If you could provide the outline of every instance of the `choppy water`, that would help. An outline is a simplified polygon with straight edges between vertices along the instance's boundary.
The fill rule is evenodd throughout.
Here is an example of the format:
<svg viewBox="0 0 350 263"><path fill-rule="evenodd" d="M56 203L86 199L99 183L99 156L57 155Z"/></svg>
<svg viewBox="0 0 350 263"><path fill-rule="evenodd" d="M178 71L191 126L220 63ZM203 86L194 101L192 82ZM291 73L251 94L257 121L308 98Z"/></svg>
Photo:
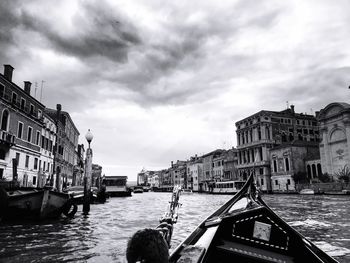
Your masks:
<svg viewBox="0 0 350 263"><path fill-rule="evenodd" d="M0 223L0 262L126 262L125 257L126 244L129 237L137 230L148 227L155 227L158 223L159 217L165 212L171 193L150 193L136 194L127 198L112 198L107 203L100 205L92 205L90 215L85 218L79 210L74 219L63 219L38 223ZM350 196L311 196L289 195L264 195L264 199L274 211L317 245L342 263L350 262ZM199 194L191 195L182 195L180 199L182 206L179 212L179 219L175 227L172 242L172 248L174 248L207 216L233 196L226 196Z"/></svg>

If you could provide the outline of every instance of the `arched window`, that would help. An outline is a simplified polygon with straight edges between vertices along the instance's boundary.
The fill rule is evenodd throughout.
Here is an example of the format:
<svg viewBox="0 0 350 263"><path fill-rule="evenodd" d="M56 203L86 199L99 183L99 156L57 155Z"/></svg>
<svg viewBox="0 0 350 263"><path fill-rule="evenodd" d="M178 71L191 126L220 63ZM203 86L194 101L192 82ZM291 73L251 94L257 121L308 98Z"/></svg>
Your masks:
<svg viewBox="0 0 350 263"><path fill-rule="evenodd" d="M311 166L309 165L307 165L307 176L308 178L312 178L311 170Z"/></svg>
<svg viewBox="0 0 350 263"><path fill-rule="evenodd" d="M314 164L312 164L312 173L313 177L312 178L316 177L317 175L316 169L316 165Z"/></svg>
<svg viewBox="0 0 350 263"><path fill-rule="evenodd" d="M323 175L322 174L322 170L321 165L319 162L317 165L317 176Z"/></svg>
<svg viewBox="0 0 350 263"><path fill-rule="evenodd" d="M8 110L4 110L2 114L1 123L1 130L3 130L7 131L9 117L9 113Z"/></svg>

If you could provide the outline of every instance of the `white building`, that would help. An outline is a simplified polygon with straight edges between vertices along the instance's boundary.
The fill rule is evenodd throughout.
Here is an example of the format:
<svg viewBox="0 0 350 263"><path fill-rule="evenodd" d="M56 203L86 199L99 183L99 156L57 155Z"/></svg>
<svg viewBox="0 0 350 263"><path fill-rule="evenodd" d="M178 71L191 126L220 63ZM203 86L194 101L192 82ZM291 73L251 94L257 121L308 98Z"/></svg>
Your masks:
<svg viewBox="0 0 350 263"><path fill-rule="evenodd" d="M194 190L192 191L197 192L201 189L200 186L201 182L202 184L203 168L203 164L201 159L196 159L198 160L191 161L187 163L187 176L189 179L189 181L188 188Z"/></svg>
<svg viewBox="0 0 350 263"><path fill-rule="evenodd" d="M318 116L318 118L320 125L321 136L322 140L320 144L320 150L322 171L331 175L335 175L342 169L350 164L350 105L346 103L331 103L321 110Z"/></svg>

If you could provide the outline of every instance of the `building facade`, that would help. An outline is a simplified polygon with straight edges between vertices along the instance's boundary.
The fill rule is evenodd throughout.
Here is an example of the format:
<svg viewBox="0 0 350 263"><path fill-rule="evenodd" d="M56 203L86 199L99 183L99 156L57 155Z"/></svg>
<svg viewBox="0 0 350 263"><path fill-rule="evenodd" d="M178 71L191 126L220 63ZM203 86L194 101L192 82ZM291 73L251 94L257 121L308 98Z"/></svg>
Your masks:
<svg viewBox="0 0 350 263"><path fill-rule="evenodd" d="M59 175L60 180L59 187L62 188L66 187L68 185L72 185L73 181L74 168L78 162L78 160L76 152L78 148L78 144L79 132L72 120L69 113L61 110L61 105L57 103L56 110L46 108L45 111L55 122L57 128L56 139L57 142L55 154L55 165L54 169L55 173Z"/></svg>
<svg viewBox="0 0 350 263"><path fill-rule="evenodd" d="M41 137L41 155L39 161L38 183L38 187L42 187L46 184L53 184L56 188L54 175L53 173L54 159L53 149L56 144L56 136L57 128L55 123L53 119L43 112L43 124L40 137Z"/></svg>
<svg viewBox="0 0 350 263"><path fill-rule="evenodd" d="M300 173L307 175L307 168L306 160L311 159L315 159L319 158L319 149L317 144L311 143L307 144L306 142L295 141L289 144L284 144L276 147L270 150L271 164L270 162L271 170L271 188L272 192L296 192L296 183L294 180L294 176ZM264 182L262 180L259 185L263 186ZM309 182L311 182L312 178L309 178Z"/></svg>
<svg viewBox="0 0 350 263"><path fill-rule="evenodd" d="M236 126L238 157L238 172L242 180L246 180L248 176L252 173L256 175L262 191L271 191L271 177L270 150L279 145L297 141L314 142L316 145L319 141L319 129L315 116L301 113L295 113L293 104L290 108L279 112L275 111L269 111L263 110L244 119L236 122Z"/></svg>
<svg viewBox="0 0 350 263"><path fill-rule="evenodd" d="M188 181L187 188L192 190L195 192L203 191L202 187L203 169L203 165L202 158L198 158L196 155L195 157L190 159L187 163L187 175Z"/></svg>
<svg viewBox="0 0 350 263"><path fill-rule="evenodd" d="M237 149L233 148L231 149L229 149L226 154L226 158L224 160L224 176L223 180L226 181L233 180L237 180L239 179L238 175L238 171L237 167L238 163L238 153Z"/></svg>
<svg viewBox="0 0 350 263"><path fill-rule="evenodd" d="M0 145L0 178L7 180L15 179L19 182L21 186L38 186L39 160L41 156L41 135L43 124L42 114L44 110L44 105L31 96L31 83L25 80L23 89L12 82L13 68L11 65L4 65L4 74L0 74L0 106L1 122Z"/></svg>
<svg viewBox="0 0 350 263"><path fill-rule="evenodd" d="M331 103L321 110L318 116L318 118L320 125L321 136L322 140L320 144L320 150L322 171L335 177L344 167L349 167L350 163L350 105L346 103Z"/></svg>

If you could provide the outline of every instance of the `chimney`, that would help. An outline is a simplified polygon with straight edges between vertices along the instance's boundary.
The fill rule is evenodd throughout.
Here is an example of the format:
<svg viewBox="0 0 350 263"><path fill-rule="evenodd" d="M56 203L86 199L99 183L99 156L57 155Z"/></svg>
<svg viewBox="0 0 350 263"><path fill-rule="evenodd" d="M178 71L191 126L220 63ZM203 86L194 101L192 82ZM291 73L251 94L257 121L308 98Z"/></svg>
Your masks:
<svg viewBox="0 0 350 263"><path fill-rule="evenodd" d="M24 88L25 94L26 92L29 96L30 94L31 88L31 84L33 84L29 81L24 81Z"/></svg>
<svg viewBox="0 0 350 263"><path fill-rule="evenodd" d="M320 111L316 111L315 113L315 117L318 118L320 113Z"/></svg>
<svg viewBox="0 0 350 263"><path fill-rule="evenodd" d="M295 105L292 105L290 106L292 113L295 113L294 106Z"/></svg>
<svg viewBox="0 0 350 263"><path fill-rule="evenodd" d="M12 78L13 70L14 68L10 65L9 64L5 64L4 67L4 77L11 82L12 82Z"/></svg>
<svg viewBox="0 0 350 263"><path fill-rule="evenodd" d="M60 120L60 116L62 107L61 104L57 104L56 107L56 121L58 122ZM58 130L58 125L57 128ZM56 124L57 126L57 123Z"/></svg>
<svg viewBox="0 0 350 263"><path fill-rule="evenodd" d="M171 161L171 168L173 168L173 161Z"/></svg>

